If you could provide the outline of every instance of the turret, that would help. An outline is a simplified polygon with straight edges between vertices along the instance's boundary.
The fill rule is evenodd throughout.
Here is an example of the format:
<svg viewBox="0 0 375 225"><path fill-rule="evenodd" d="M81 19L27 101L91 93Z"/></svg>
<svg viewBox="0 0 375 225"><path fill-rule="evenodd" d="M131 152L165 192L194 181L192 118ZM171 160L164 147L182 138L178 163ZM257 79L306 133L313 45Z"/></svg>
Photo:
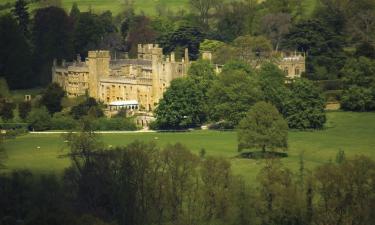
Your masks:
<svg viewBox="0 0 375 225"><path fill-rule="evenodd" d="M88 56L89 79L89 95L90 97L99 98L98 93L99 93L98 88L99 90L99 81L101 77L108 77L109 75L110 53L109 51L89 51Z"/></svg>

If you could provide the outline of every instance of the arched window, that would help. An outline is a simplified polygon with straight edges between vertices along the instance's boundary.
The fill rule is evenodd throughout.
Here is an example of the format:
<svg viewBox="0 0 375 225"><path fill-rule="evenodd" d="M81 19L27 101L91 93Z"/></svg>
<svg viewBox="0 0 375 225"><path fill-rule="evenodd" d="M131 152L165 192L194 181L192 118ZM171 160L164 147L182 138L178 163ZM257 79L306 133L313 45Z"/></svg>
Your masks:
<svg viewBox="0 0 375 225"><path fill-rule="evenodd" d="M286 74L289 74L289 69L290 68L286 67L285 66L284 71Z"/></svg>

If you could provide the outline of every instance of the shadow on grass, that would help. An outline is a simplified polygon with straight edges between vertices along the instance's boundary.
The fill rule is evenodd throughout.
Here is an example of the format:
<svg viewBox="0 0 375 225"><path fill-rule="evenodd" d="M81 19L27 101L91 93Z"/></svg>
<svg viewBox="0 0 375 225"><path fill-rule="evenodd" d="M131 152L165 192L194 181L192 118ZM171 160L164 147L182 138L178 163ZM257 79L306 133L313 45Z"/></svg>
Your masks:
<svg viewBox="0 0 375 225"><path fill-rule="evenodd" d="M238 154L238 158L251 159L261 159L278 158L284 158L288 157L288 154L284 152L270 152L256 151L254 152L244 152L239 155Z"/></svg>

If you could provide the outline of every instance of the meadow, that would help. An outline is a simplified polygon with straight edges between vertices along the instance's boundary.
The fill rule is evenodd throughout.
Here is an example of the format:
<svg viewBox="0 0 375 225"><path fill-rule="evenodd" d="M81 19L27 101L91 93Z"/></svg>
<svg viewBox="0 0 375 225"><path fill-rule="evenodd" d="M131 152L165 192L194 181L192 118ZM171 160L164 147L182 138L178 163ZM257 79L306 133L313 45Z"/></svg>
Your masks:
<svg viewBox="0 0 375 225"><path fill-rule="evenodd" d="M61 0L62 7L68 11L71 9L73 3L76 2L81 11L88 11L90 8L94 13L99 13L104 11L109 10L115 15L124 10L124 0ZM135 8L137 12L143 12L147 15L155 15L157 6L161 7L165 10L169 10L175 12L180 10L189 11L190 9L189 4L189 0L133 0ZM303 0L303 6L306 10L306 16L310 15L316 7L317 0ZM4 4L8 2L13 2L17 0L0 0L0 5ZM39 7L39 3L35 3L30 6L31 10L35 9ZM236 1L234 0L222 0L225 1Z"/></svg>
<svg viewBox="0 0 375 225"><path fill-rule="evenodd" d="M289 143L288 158L282 159L283 164L296 173L299 167L300 155L303 154L305 162L305 167L310 169L324 163L335 160L336 155L339 150L344 150L346 157L353 157L356 155L366 155L375 160L375 113L327 112L328 121L324 130L318 131L290 131L289 138ZM136 140L149 141L155 141L160 147L178 142L182 143L198 155L203 147L206 152L206 156L220 156L229 159L232 163L233 172L243 176L249 182L253 182L260 168L261 168L265 160L257 160L243 159L235 158L238 154L236 146L237 144L237 136L235 132L203 131L191 131L193 132L175 133L136 133L114 134L103 134L99 135L102 141L109 146L122 146L130 143ZM68 151L60 134L28 134L11 140L7 140L4 145L7 150L6 171L21 169L29 169L37 174L54 173L61 174L65 168L69 166L70 160L64 156Z"/></svg>

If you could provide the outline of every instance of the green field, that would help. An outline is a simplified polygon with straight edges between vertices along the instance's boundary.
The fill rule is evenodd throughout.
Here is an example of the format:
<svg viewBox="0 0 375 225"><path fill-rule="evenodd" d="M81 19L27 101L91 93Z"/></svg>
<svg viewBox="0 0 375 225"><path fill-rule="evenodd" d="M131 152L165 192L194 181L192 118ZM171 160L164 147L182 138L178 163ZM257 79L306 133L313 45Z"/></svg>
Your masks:
<svg viewBox="0 0 375 225"><path fill-rule="evenodd" d="M109 10L116 14L122 11L124 6L123 5L124 0L62 0L62 7L66 9L66 10L70 10L74 2L78 2L77 3L81 11L87 11L91 8L93 12L98 13ZM189 9L188 0L134 0L134 7L138 12L142 11L148 14L155 14L155 8L161 1L166 8L175 11L182 9L187 10ZM0 5L8 2L13 2L16 0L0 0ZM36 4L31 4L31 9L37 8L39 4L35 3Z"/></svg>
<svg viewBox="0 0 375 225"><path fill-rule="evenodd" d="M77 3L81 11L87 11L91 8L93 12L98 13L108 10L112 11L114 15L115 15L123 10L123 0L61 0L63 9L70 10L74 2L78 2ZM147 15L151 15L155 14L157 4L162 5L164 9L175 11L182 10L189 11L189 6L188 4L189 0L133 0L136 11L139 12L144 11ZM303 6L306 10L306 14L310 15L315 7L317 0L304 0ZM0 0L0 5L9 2L13 2L17 0ZM38 4L32 4L29 9L34 9L38 7ZM234 0L222 0L225 1L236 1Z"/></svg>
<svg viewBox="0 0 375 225"><path fill-rule="evenodd" d="M299 155L304 151L305 166L311 168L334 159L337 152L340 148L345 151L346 156L350 157L361 154L368 156L375 160L375 113L363 113L329 112L327 127L324 131L306 132L291 131L289 137L289 157L282 160L284 164L294 171L298 171L299 161ZM262 160L258 160L236 159L236 132L195 131L184 133L146 133L124 134L111 134L101 135L102 140L109 145L118 146L125 145L135 140L154 141L163 146L169 143L181 142L187 146L194 152L198 154L201 148L205 148L207 155L222 156L231 160L234 173L244 175L248 181L253 181L262 165ZM6 141L5 146L7 150L8 159L6 161L7 170L22 169L29 169L37 173L61 173L69 164L69 159L59 157L68 151L64 147L64 143L59 134L30 134ZM40 149L36 148L40 145Z"/></svg>

